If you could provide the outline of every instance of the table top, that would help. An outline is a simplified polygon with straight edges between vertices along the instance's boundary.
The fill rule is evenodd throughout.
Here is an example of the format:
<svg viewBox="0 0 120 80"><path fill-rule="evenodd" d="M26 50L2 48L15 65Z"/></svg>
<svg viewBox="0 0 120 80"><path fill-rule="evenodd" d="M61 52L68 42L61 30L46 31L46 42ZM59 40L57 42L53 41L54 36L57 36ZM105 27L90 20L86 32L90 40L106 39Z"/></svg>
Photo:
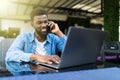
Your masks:
<svg viewBox="0 0 120 80"><path fill-rule="evenodd" d="M107 66L103 64L98 63L100 64L98 65L97 63L93 63L84 65L77 66L69 68L62 69L58 70L50 68L40 65L36 65L32 63L28 62L30 63L21 62L23 63L16 62L12 62L8 61L9 62L0 62L0 77L13 76L29 75L34 74L45 74L52 73L61 72L76 71L89 70L93 69L104 68L108 66L108 63ZM114 67L117 66L112 64L111 66L109 64L109 67Z"/></svg>
<svg viewBox="0 0 120 80"><path fill-rule="evenodd" d="M48 73L61 72L73 71L80 70L97 69L95 68L97 68L95 63L88 64L84 65L76 66L68 68L56 70L57 69L54 69L40 65L38 65L28 62L30 63L21 62L23 63L15 62L8 61L7 63L6 61L4 66L0 66L0 75L1 77L10 76L19 76L23 75L38 74L44 74Z"/></svg>
<svg viewBox="0 0 120 80"><path fill-rule="evenodd" d="M120 80L120 75L119 77L120 72L120 68L114 67L110 68L93 69L88 70L76 71L65 72L59 73L45 74L44 75L42 74L40 75L41 74L31 75L22 76L12 77L4 77L0 78L2 80Z"/></svg>

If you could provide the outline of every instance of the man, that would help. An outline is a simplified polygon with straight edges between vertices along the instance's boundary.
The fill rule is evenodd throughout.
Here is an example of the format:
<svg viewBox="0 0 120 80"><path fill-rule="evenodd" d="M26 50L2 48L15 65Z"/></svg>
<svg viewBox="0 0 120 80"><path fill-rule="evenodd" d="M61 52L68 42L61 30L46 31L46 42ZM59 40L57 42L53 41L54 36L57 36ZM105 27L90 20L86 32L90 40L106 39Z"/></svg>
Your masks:
<svg viewBox="0 0 120 80"><path fill-rule="evenodd" d="M31 17L32 23L31 23L35 30L34 32L28 33L24 33L18 36L13 43L9 49L6 55L6 61L12 61L23 62L21 61L27 62L32 61L36 61L49 64L55 63L59 63L60 58L56 55L56 50L61 51L62 51L64 44L66 40L66 37L59 28L57 24L52 21L48 21L47 12L39 7L37 8L35 8L31 13ZM49 27L51 33L49 33Z"/></svg>

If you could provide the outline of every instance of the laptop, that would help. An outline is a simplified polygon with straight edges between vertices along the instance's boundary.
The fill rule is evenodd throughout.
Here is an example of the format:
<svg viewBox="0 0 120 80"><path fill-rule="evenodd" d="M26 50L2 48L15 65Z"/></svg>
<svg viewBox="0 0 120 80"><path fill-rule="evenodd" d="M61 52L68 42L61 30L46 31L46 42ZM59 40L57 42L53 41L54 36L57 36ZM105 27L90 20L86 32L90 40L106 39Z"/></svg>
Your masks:
<svg viewBox="0 0 120 80"><path fill-rule="evenodd" d="M102 46L106 33L106 32L99 30L94 29L82 28L70 27L68 31L67 40L64 46L64 48L62 52L61 59L59 64L54 64L50 65L52 64L39 63L38 61L37 65L42 65L47 67L56 69L60 69L76 66L92 63L95 63L98 55L100 55L101 46Z"/></svg>

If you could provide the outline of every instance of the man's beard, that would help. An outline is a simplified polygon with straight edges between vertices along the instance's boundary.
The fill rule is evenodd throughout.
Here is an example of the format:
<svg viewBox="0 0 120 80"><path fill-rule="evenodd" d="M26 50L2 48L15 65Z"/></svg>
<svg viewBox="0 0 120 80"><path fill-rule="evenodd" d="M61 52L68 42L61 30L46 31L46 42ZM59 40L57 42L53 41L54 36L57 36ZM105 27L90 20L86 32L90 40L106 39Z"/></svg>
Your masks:
<svg viewBox="0 0 120 80"><path fill-rule="evenodd" d="M45 33L41 31L35 30L38 35L43 38L46 39L48 32Z"/></svg>

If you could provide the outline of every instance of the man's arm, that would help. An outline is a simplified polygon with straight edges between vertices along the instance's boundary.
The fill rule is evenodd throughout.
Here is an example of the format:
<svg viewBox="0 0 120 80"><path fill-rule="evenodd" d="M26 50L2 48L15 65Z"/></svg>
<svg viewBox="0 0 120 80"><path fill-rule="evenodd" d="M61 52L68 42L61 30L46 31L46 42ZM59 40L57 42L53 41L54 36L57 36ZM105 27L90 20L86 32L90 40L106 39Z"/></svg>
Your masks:
<svg viewBox="0 0 120 80"><path fill-rule="evenodd" d="M67 39L67 38L59 28L58 24L53 22L54 21L49 21L49 22L48 26L52 27L52 31L51 32L55 34L60 38L58 39L56 39L57 47L60 52L62 52L64 45Z"/></svg>
<svg viewBox="0 0 120 80"><path fill-rule="evenodd" d="M58 24L53 22L54 21L49 21L48 27L49 25L52 29L51 32L55 34L59 37L63 37L64 35L60 29L59 28Z"/></svg>
<svg viewBox="0 0 120 80"><path fill-rule="evenodd" d="M8 50L6 54L6 56L5 60L8 61L12 61L23 62L21 61L29 62L30 60L30 56L33 54L29 53L25 53L23 50L25 46L25 34L22 34L20 35L16 38L11 46Z"/></svg>

